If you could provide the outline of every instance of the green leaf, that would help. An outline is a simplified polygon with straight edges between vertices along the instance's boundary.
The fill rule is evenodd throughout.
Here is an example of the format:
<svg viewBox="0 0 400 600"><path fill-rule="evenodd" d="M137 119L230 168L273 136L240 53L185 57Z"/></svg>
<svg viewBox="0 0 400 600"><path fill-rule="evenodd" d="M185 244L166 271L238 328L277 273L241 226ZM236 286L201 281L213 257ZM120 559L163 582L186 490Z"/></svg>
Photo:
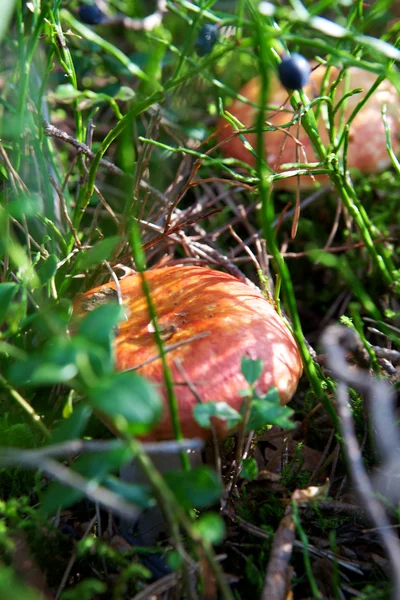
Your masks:
<svg viewBox="0 0 400 600"><path fill-rule="evenodd" d="M62 600L91 600L102 595L106 594L107 590L107 585L105 582L94 579L86 578L72 588L65 590L62 595Z"/></svg>
<svg viewBox="0 0 400 600"><path fill-rule="evenodd" d="M320 264L326 267L331 268L335 268L339 266L339 258L333 254L323 250L319 249L313 249L309 251L309 256L310 260L317 264Z"/></svg>
<svg viewBox="0 0 400 600"><path fill-rule="evenodd" d="M226 532L224 520L221 516L215 513L207 513L203 515L194 523L193 528L196 533L206 542L213 544L219 544L223 542Z"/></svg>
<svg viewBox="0 0 400 600"><path fill-rule="evenodd" d="M278 390L275 386L271 386L268 391L266 395L262 398L259 399L265 400L265 401L275 405L280 405L280 398Z"/></svg>
<svg viewBox="0 0 400 600"><path fill-rule="evenodd" d="M241 371L246 380L249 385L253 385L257 381L261 375L263 368L263 363L262 359L253 360L244 356L241 361Z"/></svg>
<svg viewBox="0 0 400 600"><path fill-rule="evenodd" d="M51 95L52 99L59 101L57 102L69 103L74 101L80 98L84 97L84 93L80 91L75 89L73 85L68 83L69 84L63 84L59 85L56 89Z"/></svg>
<svg viewBox="0 0 400 600"><path fill-rule="evenodd" d="M242 419L241 414L225 402L208 402L206 403L200 403L195 406L193 413L194 418L201 427L210 428L211 424L211 418L214 417L226 421L228 429L235 428Z"/></svg>
<svg viewBox="0 0 400 600"><path fill-rule="evenodd" d="M51 254L46 260L41 260L39 264L39 268L37 269L37 273L39 277L40 283L43 285L47 283L55 274L57 270L58 258L55 254Z"/></svg>
<svg viewBox="0 0 400 600"><path fill-rule="evenodd" d="M162 402L155 385L133 372L116 373L104 377L97 386L88 391L91 403L94 407L106 415L114 419L122 416L127 421L129 434L138 435L143 435L149 432L157 423L161 417L162 407Z"/></svg>
<svg viewBox="0 0 400 600"><path fill-rule="evenodd" d="M287 429L292 429L296 426L290 419L294 411L288 407L280 405L279 393L275 387L271 387L267 394L264 398L257 398L252 400L249 420L246 429L247 432L267 425L275 425Z"/></svg>
<svg viewBox="0 0 400 600"><path fill-rule="evenodd" d="M116 95L114 97L115 100L126 101L132 100L136 95L134 91L134 90L129 87L125 86L121 86L118 91Z"/></svg>
<svg viewBox="0 0 400 600"><path fill-rule="evenodd" d="M106 98L104 94L94 94L93 96L87 97L79 102L77 109L80 111L86 110L93 107L94 106L100 105L106 102Z"/></svg>
<svg viewBox="0 0 400 600"><path fill-rule="evenodd" d="M106 66L113 63L119 67L123 66L125 72L146 81L148 80L148 75L135 64L118 48L107 41L95 32L92 27L87 26L73 17L71 13L65 9L62 9L60 13L63 20L65 19L72 28L76 32L86 40L98 45L101 49L102 54L102 58Z"/></svg>
<svg viewBox="0 0 400 600"><path fill-rule="evenodd" d="M98 340L91 341L81 336L76 336L72 339L63 337L55 337L48 343L43 351L22 361L15 362L11 367L9 373L10 380L17 385L25 384L32 385L45 385L68 382L78 375L79 369L85 376L84 369L88 371L85 381L91 376L101 377L113 370L113 357L110 340L108 349L100 345L101 337L102 330L99 326Z"/></svg>
<svg viewBox="0 0 400 600"><path fill-rule="evenodd" d="M87 251L80 253L75 266L75 271L84 271L95 265L96 266L105 260L108 260L113 254L118 245L121 241L121 238L117 236L111 236L107 238L97 243L97 244Z"/></svg>
<svg viewBox="0 0 400 600"><path fill-rule="evenodd" d="M79 404L73 411L70 417L64 420L56 426L51 435L50 442L51 444L55 444L79 438L85 429L91 415L92 414L90 409L87 405Z"/></svg>
<svg viewBox="0 0 400 600"><path fill-rule="evenodd" d="M14 283L12 282L0 283L0 325L4 320L6 315L12 301L15 295L20 288L20 284Z"/></svg>
<svg viewBox="0 0 400 600"><path fill-rule="evenodd" d="M223 490L222 485L215 471L207 466L195 468L188 472L180 471L173 471L165 473L165 480L175 495L179 503L186 509L197 508L203 508L211 505L219 501Z"/></svg>
<svg viewBox="0 0 400 600"><path fill-rule="evenodd" d="M122 307L115 302L111 302L102 305L92 311L87 313L83 320L79 323L78 333L93 343L103 347L110 355L112 351L112 342L116 325L124 318L124 312Z"/></svg>
<svg viewBox="0 0 400 600"><path fill-rule="evenodd" d="M33 588L25 586L22 582L20 577L17 577L11 567L6 567L0 564L0 598L7 598L7 600L40 600L44 595L37 593Z"/></svg>
<svg viewBox="0 0 400 600"><path fill-rule="evenodd" d="M183 562L183 558L179 552L174 550L172 550L167 553L166 558L167 563L169 567L172 571L176 571L182 567Z"/></svg>
<svg viewBox="0 0 400 600"><path fill-rule="evenodd" d="M45 355L39 355L23 361L18 361L11 366L9 373L9 378L12 383L16 385L50 385L58 383L64 383L71 380L77 375L78 371L77 367L74 361L67 361L62 364L58 364L49 361Z"/></svg>
<svg viewBox="0 0 400 600"><path fill-rule="evenodd" d="M100 453L86 454L77 459L74 464L72 470L87 478L88 488L93 492L96 488L110 472L115 472L125 463L133 459L133 451L125 444L119 440L115 442L115 447L109 451ZM64 508L70 506L80 500L85 495L82 491L62 484L57 482L52 482L47 489L44 495L41 508L42 512L51 514L55 512L60 506Z"/></svg>
<svg viewBox="0 0 400 600"><path fill-rule="evenodd" d="M103 482L103 485L112 491L141 508L146 509L155 506L156 502L152 495L150 486L129 483L125 483L115 476L108 475Z"/></svg>
<svg viewBox="0 0 400 600"><path fill-rule="evenodd" d="M13 217L17 219L28 218L32 217L42 210L42 203L43 201L39 194L35 194L34 192L29 194L20 193L7 207L8 214Z"/></svg>
<svg viewBox="0 0 400 600"><path fill-rule="evenodd" d="M99 452L83 455L76 460L73 466L74 470L83 475L89 479L94 479L97 481L103 480L106 475L111 472L116 472L124 464L133 459L134 455L133 451L127 443L118 439L109 440L110 449L103 452Z"/></svg>
<svg viewBox="0 0 400 600"><path fill-rule="evenodd" d="M44 385L59 383L64 383L72 379L78 374L77 359L78 354L87 353L90 357L95 365L97 363L101 364L108 358L102 348L88 342L82 338L73 338L59 337L55 337L48 343L43 351L25 360L14 363L10 370L10 378L15 384Z"/></svg>
<svg viewBox="0 0 400 600"><path fill-rule="evenodd" d="M252 481L257 478L258 472L258 467L257 462L253 457L249 458L243 459L242 464L242 468L240 472L240 476L245 479Z"/></svg>
<svg viewBox="0 0 400 600"><path fill-rule="evenodd" d="M14 9L17 0L2 0L1 7L0 31L0 42L4 36L7 31Z"/></svg>

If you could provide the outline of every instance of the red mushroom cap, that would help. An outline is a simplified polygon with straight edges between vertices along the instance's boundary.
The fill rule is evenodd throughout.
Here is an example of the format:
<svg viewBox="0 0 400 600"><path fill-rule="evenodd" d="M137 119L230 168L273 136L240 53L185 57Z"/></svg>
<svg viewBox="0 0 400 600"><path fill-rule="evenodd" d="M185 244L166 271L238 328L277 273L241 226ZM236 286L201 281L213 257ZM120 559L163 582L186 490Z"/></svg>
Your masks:
<svg viewBox="0 0 400 600"><path fill-rule="evenodd" d="M387 104L387 118L391 131L392 146L395 154L399 147L396 134L399 130L399 104L398 95L393 85L385 79L378 87L351 123L350 128L347 161L348 168L356 169L365 174L380 172L391 163L386 147L386 137L381 113L383 105ZM305 162L304 154L300 149L298 161L296 158L296 141L282 130L264 132L265 148L268 164L277 172L281 171L280 166L287 163ZM271 74L268 105L277 109L285 102L284 110L277 113L272 109L266 111L266 120L277 127L292 121L294 111L287 99L289 94L276 77ZM217 124L217 135L220 142L226 140L221 149L226 156L233 157L255 166L255 158L246 148L238 135L228 139L235 131L222 117ZM347 98L344 118L348 119L354 109L377 79L377 75L353 66L349 70L349 90L360 88L364 91ZM246 128L254 125L257 117L257 108L235 99L228 109ZM302 90L311 99L319 95L326 70L325 66L319 66L312 72L309 82ZM317 158L306 133L302 126L298 135L297 125L293 125L290 130L291 134L301 142L308 162L316 162ZM246 84L239 93L255 104L259 103L260 89L260 78L256 77ZM281 189L293 189L297 184L297 177L274 181L274 185ZM318 122L319 133L323 143L328 146L329 137L321 115ZM302 188L313 187L313 179L307 175L299 177ZM335 102L339 101L345 89L344 79L339 85L336 93ZM329 77L329 85L335 81L340 70L332 66ZM256 133L244 135L252 147L256 149ZM318 176L317 180L324 183L329 180L326 176ZM340 117L340 109L336 116L336 122Z"/></svg>
<svg viewBox="0 0 400 600"><path fill-rule="evenodd" d="M256 289L227 274L196 266L175 266L151 270L145 273L158 316L158 322L166 347L173 344L174 348L166 354L174 382L183 432L186 437L209 438L210 432L199 426L193 418L193 409L197 401L184 379L174 359L179 359L186 375L195 386L203 402L224 401L239 411L243 401L240 391L249 387L241 372L241 358L263 359L264 367L256 389L265 394L271 386L277 386L282 405L291 399L302 371L301 359L293 336L270 302ZM121 371L131 369L159 355L139 274L120 280L121 293L128 320L121 322L115 342L116 368ZM162 395L166 398L161 362L159 358L140 367L138 372L159 385ZM165 408L161 422L147 439L169 439L174 437L168 407ZM114 283L110 282L77 297L75 304L78 313L83 313L84 301L107 288L116 289ZM218 437L225 437L228 433L224 421L215 420ZM200 334L205 336L191 341L189 340Z"/></svg>

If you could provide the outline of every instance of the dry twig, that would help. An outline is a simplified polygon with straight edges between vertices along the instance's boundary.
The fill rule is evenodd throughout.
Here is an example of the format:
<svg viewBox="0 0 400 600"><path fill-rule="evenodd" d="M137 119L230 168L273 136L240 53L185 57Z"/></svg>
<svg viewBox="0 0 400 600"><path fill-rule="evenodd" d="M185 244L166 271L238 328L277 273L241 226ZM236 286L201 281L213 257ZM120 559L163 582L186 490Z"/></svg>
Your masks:
<svg viewBox="0 0 400 600"><path fill-rule="evenodd" d="M73 137L62 131L50 123L46 121L43 122L44 131L45 135L49 137L53 137L61 140L71 145L75 148L81 153L91 159L95 158L95 153L85 144L77 140ZM105 159L100 159L100 165L108 169L112 174L123 176L124 172L109 161Z"/></svg>
<svg viewBox="0 0 400 600"><path fill-rule="evenodd" d="M78 551L76 547L72 554L65 570L61 581L56 594L56 600L59 599L65 587L74 564L78 555ZM97 516L94 516L88 525L83 536L81 537L83 541L90 533L97 520Z"/></svg>
<svg viewBox="0 0 400 600"><path fill-rule="evenodd" d="M376 497L375 490L364 466L361 452L356 435L351 411L349 405L348 386L365 395L368 400L372 418L372 422L376 432L376 442L383 460L389 467L389 474L393 469L393 463L398 464L399 434L396 427L393 393L390 386L387 382L370 377L363 371L359 369L350 369L345 358L346 351L352 351L357 348L358 342L355 334L352 330L339 326L331 326L324 333L322 337L322 343L327 353L327 359L328 365L338 380L338 386L336 395L345 451L351 476L361 501L374 525L378 528L380 537L390 563L392 573L393 589L392 597L396 600L400 600L400 543L397 535L390 527L390 522L381 503Z"/></svg>
<svg viewBox="0 0 400 600"><path fill-rule="evenodd" d="M285 600L290 583L290 576L289 561L291 557L295 538L295 526L293 521L292 510L291 506L288 506L277 530L276 530L266 573L264 585L261 600Z"/></svg>

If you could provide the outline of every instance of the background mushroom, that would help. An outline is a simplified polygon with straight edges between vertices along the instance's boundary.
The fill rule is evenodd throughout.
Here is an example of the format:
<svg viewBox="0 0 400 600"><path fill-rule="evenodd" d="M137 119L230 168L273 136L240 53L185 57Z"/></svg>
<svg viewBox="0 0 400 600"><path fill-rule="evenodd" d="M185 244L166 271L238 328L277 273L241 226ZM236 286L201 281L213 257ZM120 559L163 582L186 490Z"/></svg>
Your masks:
<svg viewBox="0 0 400 600"><path fill-rule="evenodd" d="M387 104L387 120L391 130L391 139L394 152L399 148L397 137L399 126L399 105L397 91L386 78L378 87L351 123L350 128L347 162L348 169L356 169L365 174L380 172L391 163L386 148L386 139L381 107ZM284 163L305 162L304 153L308 162L317 162L317 158L306 133L302 127L297 135L297 124L290 128L291 134L299 140L303 146L304 152L299 152L299 159L296 159L296 141L283 130L264 132L265 148L268 164L279 173ZM266 111L266 119L273 125L280 126L292 120L294 111L288 101L288 92L275 75L271 73L268 104L271 109ZM359 68L352 67L348 69L349 77L348 85L343 79L338 87L335 99L336 103L340 100L347 85L349 90L360 88L364 91L347 98L344 114L346 122L356 106L376 81L377 75ZM223 154L246 162L255 167L255 157L246 148L238 135L231 137L235 130L221 117L217 125L217 135L220 142L226 141L221 147ZM246 128L254 125L257 117L257 108L235 99L228 109ZM318 96L326 73L326 66L318 66L311 74L309 81L302 89L310 100ZM260 93L260 78L256 77L248 82L238 93L253 103L258 104ZM277 188L292 189L297 185L297 177L274 181ZM321 115L318 121L318 130L322 141L326 146L329 142L329 136ZM300 176L300 183L303 188L313 187L313 179L308 176ZM331 66L329 77L329 84L335 82L340 70ZM252 147L256 149L256 133L244 135ZM328 182L327 176L320 176L315 179L321 182ZM340 119L340 109L336 115L336 123Z"/></svg>
<svg viewBox="0 0 400 600"><path fill-rule="evenodd" d="M175 266L150 270L145 275L150 286L164 343L171 348L167 355L174 382L183 433L187 437L208 437L210 432L200 427L193 419L193 409L197 401L177 364L179 362L188 380L193 383L202 401L224 401L239 410L243 401L239 391L248 388L241 371L241 358L263 359L264 367L258 383L259 393L266 393L271 386L277 386L282 405L291 399L302 371L301 359L293 336L273 306L256 288L242 282L230 275L207 268L192 266ZM116 366L119 371L140 367L139 372L158 384L165 397L163 374L146 301L142 291L141 276L133 275L120 281L122 299L128 318L121 323L115 340ZM91 308L90 300L95 295L104 294L116 289L115 284L111 282L76 297L75 308L80 313ZM164 409L162 421L151 434L152 439L170 439L173 435L169 411ZM215 424L218 437L224 437L228 433L225 423L219 419Z"/></svg>

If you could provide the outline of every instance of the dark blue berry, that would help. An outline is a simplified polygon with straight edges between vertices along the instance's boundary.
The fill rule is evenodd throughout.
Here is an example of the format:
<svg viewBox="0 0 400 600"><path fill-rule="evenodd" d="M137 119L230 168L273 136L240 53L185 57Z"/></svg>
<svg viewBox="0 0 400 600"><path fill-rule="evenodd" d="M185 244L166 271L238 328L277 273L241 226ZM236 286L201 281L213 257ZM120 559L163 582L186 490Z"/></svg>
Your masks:
<svg viewBox="0 0 400 600"><path fill-rule="evenodd" d="M90 5L84 4L79 7L79 17L81 21L87 24L92 25L96 25L102 22L105 17L104 13L95 5Z"/></svg>
<svg viewBox="0 0 400 600"><path fill-rule="evenodd" d="M200 29L198 37L195 46L198 56L203 57L211 52L215 44L218 40L219 34L218 26L214 24L206 24Z"/></svg>
<svg viewBox="0 0 400 600"><path fill-rule="evenodd" d="M77 533L74 528L69 525L63 525L60 529L61 533L75 539L79 539L79 535Z"/></svg>
<svg viewBox="0 0 400 600"><path fill-rule="evenodd" d="M278 67L279 78L283 86L290 90L298 90L304 87L308 82L311 72L311 68L307 59L303 56L294 52L291 56L284 56Z"/></svg>

